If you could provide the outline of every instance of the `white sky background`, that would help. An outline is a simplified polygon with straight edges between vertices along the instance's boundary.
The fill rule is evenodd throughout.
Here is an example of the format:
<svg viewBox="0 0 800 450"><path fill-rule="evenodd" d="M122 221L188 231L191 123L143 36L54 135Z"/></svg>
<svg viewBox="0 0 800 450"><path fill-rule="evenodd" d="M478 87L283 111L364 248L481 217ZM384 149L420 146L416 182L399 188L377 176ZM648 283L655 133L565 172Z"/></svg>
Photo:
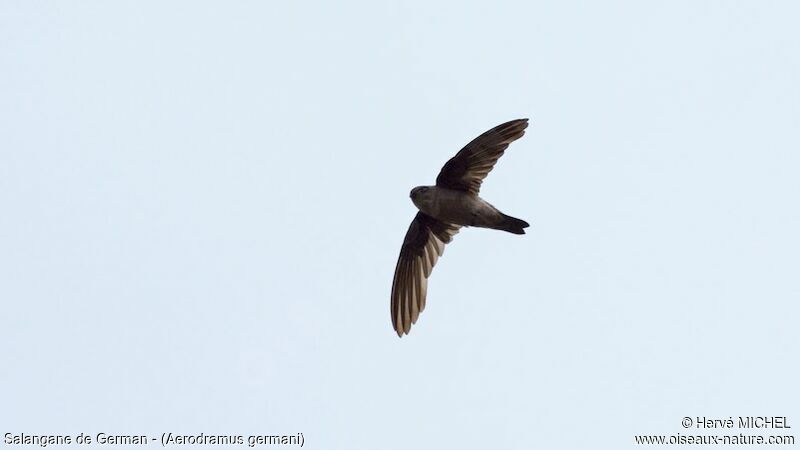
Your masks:
<svg viewBox="0 0 800 450"><path fill-rule="evenodd" d="M452 2L446 3L320 2L0 2L0 11L0 379L0 433L303 434L310 449L507 448L627 448L636 434L693 434L679 425L683 416L779 415L800 428L799 315L800 231L800 35L795 2ZM471 139L500 122L530 116L528 134L512 145L483 185L482 195L502 211L532 222L526 236L467 228L448 247L430 279L428 305L410 335L399 340L389 325L389 288L401 241L416 210L407 195L412 186L433 183L442 165Z"/></svg>

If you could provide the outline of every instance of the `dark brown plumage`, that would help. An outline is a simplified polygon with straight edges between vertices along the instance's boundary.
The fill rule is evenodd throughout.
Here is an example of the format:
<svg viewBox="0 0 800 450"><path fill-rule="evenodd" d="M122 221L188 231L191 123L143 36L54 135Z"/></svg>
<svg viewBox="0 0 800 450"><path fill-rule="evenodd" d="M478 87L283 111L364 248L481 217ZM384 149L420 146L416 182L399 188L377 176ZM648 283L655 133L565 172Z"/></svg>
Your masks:
<svg viewBox="0 0 800 450"><path fill-rule="evenodd" d="M528 119L518 119L501 124L482 134L469 143L444 165L436 181L436 186L457 190L466 191L474 195L478 195L482 181L493 168L497 161L508 147L510 143L522 137L528 125Z"/></svg>
<svg viewBox="0 0 800 450"><path fill-rule="evenodd" d="M478 197L482 181L494 166L511 142L523 136L528 124L528 119L518 119L500 125L482 134L469 143L444 165L437 178L435 187L418 187L412 190L412 199L421 210L411 223L403 242L394 275L391 296L391 312L392 324L399 337L409 333L411 326L425 308L428 278L439 257L443 254L445 244L449 243L462 226L475 226L498 229L517 234L524 234L523 228L528 226L527 222L505 215ZM420 206L425 197L432 197L434 204L438 200L441 205L434 205L441 214L434 212L426 214L427 209ZM434 217L453 217L443 221Z"/></svg>
<svg viewBox="0 0 800 450"><path fill-rule="evenodd" d="M461 227L457 225L445 224L419 211L407 231L400 253L392 286L391 303L391 313L393 326L400 336L409 332L411 324L416 322L419 314L425 308L427 281L436 262L443 252L445 244L449 243Z"/></svg>

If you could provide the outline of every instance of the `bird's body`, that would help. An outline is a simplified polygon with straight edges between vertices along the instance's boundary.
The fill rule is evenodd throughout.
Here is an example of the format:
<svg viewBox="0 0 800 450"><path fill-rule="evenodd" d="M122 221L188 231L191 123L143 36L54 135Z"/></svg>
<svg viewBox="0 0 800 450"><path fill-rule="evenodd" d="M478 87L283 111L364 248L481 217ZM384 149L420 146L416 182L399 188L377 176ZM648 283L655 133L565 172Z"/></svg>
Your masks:
<svg viewBox="0 0 800 450"><path fill-rule="evenodd" d="M391 310L392 324L399 336L409 333L411 325L416 322L420 312L425 308L428 279L435 264L444 251L444 247L463 226L496 229L516 234L525 234L524 229L530 225L522 220L505 215L478 195L483 180L511 142L522 137L528 124L526 119L518 119L499 125L474 139L445 164L437 178L435 186L419 186L411 190L410 197L419 211L409 227L402 245L395 272L391 296Z"/></svg>
<svg viewBox="0 0 800 450"><path fill-rule="evenodd" d="M464 226L497 229L518 234L524 234L523 229L512 226L515 220L519 220L506 215L478 196L462 191L432 186L421 186L412 190L411 196L412 201L419 210L431 217L442 222ZM520 221L523 228L529 225L523 221ZM509 228L516 230L510 232Z"/></svg>

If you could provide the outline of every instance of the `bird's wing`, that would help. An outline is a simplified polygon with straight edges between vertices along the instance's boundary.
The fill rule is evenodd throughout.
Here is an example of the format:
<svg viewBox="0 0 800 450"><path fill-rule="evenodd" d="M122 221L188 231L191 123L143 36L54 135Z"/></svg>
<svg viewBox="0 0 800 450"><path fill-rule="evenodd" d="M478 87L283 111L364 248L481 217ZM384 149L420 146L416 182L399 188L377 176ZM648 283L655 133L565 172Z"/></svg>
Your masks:
<svg viewBox="0 0 800 450"><path fill-rule="evenodd" d="M443 254L445 244L450 242L452 238L459 230L460 226L441 222L419 211L409 227L402 246L395 271L391 294L391 312L392 324L399 337L409 333L411 325L416 322L419 314L425 307L427 287L427 280L439 256Z"/></svg>
<svg viewBox="0 0 800 450"><path fill-rule="evenodd" d="M523 136L528 124L528 119L517 119L497 126L482 134L469 143L444 165L436 181L437 186L450 189L466 191L474 195L478 195L482 181L492 169L509 144Z"/></svg>

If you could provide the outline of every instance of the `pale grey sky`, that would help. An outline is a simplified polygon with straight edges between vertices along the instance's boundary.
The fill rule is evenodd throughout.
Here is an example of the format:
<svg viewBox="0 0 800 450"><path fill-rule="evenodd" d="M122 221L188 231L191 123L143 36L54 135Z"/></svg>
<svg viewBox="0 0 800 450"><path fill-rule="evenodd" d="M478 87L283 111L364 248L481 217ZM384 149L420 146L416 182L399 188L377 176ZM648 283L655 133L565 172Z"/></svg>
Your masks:
<svg viewBox="0 0 800 450"><path fill-rule="evenodd" d="M0 433L304 434L306 449L633 448L634 434L691 434L679 425L683 416L788 416L793 427L800 425L799 305L800 301L800 108L800 9L795 2L676 1L672 2L40 2L0 1L0 356ZM482 194L499 209L533 224L525 236L470 228L458 234L431 276L427 308L409 336L399 340L389 324L389 291L400 244L415 210L407 194L414 185L432 184L442 165L473 137L503 121L530 116L529 132L512 146L483 184Z"/></svg>

